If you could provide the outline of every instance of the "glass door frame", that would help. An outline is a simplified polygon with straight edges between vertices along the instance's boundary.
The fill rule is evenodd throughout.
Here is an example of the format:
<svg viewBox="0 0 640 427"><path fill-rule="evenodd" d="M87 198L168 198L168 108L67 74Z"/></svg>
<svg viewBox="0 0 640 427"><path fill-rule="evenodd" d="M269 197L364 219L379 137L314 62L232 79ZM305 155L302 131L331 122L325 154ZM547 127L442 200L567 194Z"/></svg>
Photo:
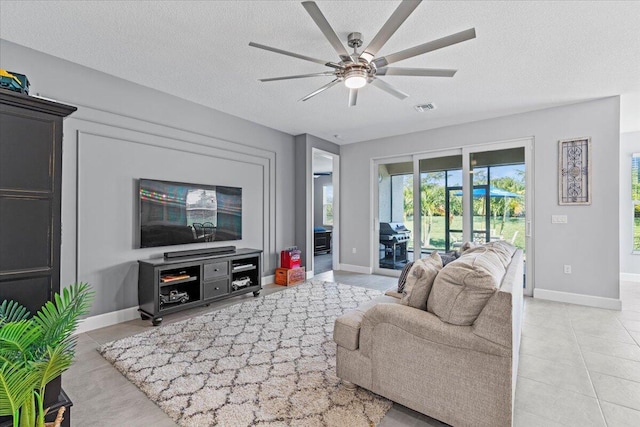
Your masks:
<svg viewBox="0 0 640 427"><path fill-rule="evenodd" d="M414 232L417 239L414 236L414 260L417 253L422 256L422 243L421 239L422 233L421 227L422 223L420 204L421 193L420 161L422 160L442 157L457 156L463 156L464 162L464 154L462 149L452 149L435 151L413 155L414 165ZM448 206L449 200L448 191L445 187L445 199ZM446 227L445 234L445 239L449 239L448 227ZM463 170L463 195L464 191L465 174ZM463 215L463 230L465 224ZM448 222L448 217L444 219ZM464 204L463 206L463 214L464 212Z"/></svg>
<svg viewBox="0 0 640 427"><path fill-rule="evenodd" d="M378 176L379 166L387 164L413 162L413 191L414 199L413 204L414 208L413 215L414 220L413 229L413 251L414 257L418 254L422 254L422 243L420 237L422 232L421 228L420 205L420 177L419 164L420 160L426 159L459 155L463 156L463 152L461 148L454 149L438 150L424 153L402 156L379 158L372 159L371 164L371 183L372 193L370 210L372 219L370 241L371 254L370 259L371 271L375 274L398 277L400 276L401 270L396 270L385 268L380 268L379 263L379 185Z"/></svg>
<svg viewBox="0 0 640 427"><path fill-rule="evenodd" d="M371 204L370 208L372 221L371 227L370 244L371 251L370 258L371 271L375 274L398 277L400 276L401 270L397 270L386 268L381 268L379 264L380 225L379 206L379 182L378 177L380 165L384 165L398 163L406 163L414 161L412 155L401 156L373 159L371 163ZM415 162L413 171L415 176ZM414 254L415 252L415 238L414 240ZM415 188L415 178L414 180L414 190ZM414 216L415 214L415 205L414 207Z"/></svg>
<svg viewBox="0 0 640 427"><path fill-rule="evenodd" d="M515 148L523 148L525 155L525 213L525 243L526 253L525 276L526 277L524 294L532 297L535 286L535 275L534 271L535 259L534 247L535 243L533 231L534 215L534 137L518 139L500 142L467 146L462 148L463 156L463 178L463 193L468 195L463 197L463 224L467 224L467 227L463 227L463 239L470 242L473 238L472 231L472 215L473 191L467 193L464 189L469 188L473 189L473 184L471 174L472 169L470 159L472 154L493 151Z"/></svg>
<svg viewBox="0 0 640 427"><path fill-rule="evenodd" d="M451 233L454 232L458 233L462 233L464 229L464 225L460 230L456 229L452 230L451 227L451 193L458 191L462 192L463 189L462 186L446 186L445 189L445 250L451 250Z"/></svg>

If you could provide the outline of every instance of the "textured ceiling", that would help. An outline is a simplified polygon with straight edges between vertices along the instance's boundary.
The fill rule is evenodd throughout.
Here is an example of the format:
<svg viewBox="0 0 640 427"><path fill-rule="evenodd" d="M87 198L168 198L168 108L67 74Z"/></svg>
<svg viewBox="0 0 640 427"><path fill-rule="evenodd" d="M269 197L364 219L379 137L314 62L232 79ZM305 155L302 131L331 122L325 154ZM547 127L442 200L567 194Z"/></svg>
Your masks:
<svg viewBox="0 0 640 427"><path fill-rule="evenodd" d="M303 103L297 100L332 80L327 77L260 83L259 78L327 71L327 67L247 46L250 41L336 62L337 55L298 1L135 1L46 1L0 1L0 34L2 38L292 134L308 133L342 144L505 115L613 95L622 95L621 132L640 131L640 1L609 2L424 1L378 54L384 55L475 26L478 38L393 65L405 67L458 68L455 78L432 78L388 76L384 79L411 96L402 102L372 86L362 88L356 108L347 107L348 91L341 84ZM395 1L317 1L320 8L343 41L350 32L361 31L367 44L399 4ZM413 105L433 102L438 109L418 114Z"/></svg>

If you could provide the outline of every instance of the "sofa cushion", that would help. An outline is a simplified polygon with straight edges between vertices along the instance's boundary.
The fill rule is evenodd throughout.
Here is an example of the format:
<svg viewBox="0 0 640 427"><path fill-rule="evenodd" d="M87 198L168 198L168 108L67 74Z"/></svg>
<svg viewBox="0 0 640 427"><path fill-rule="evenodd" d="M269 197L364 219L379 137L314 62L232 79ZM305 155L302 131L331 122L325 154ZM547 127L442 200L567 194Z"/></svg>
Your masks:
<svg viewBox="0 0 640 427"><path fill-rule="evenodd" d="M399 300L402 298L402 293L400 293L398 292L396 287L395 286L389 289L384 292L384 295L396 298Z"/></svg>
<svg viewBox="0 0 640 427"><path fill-rule="evenodd" d="M442 267L442 260L437 251L433 251L429 257L415 261L407 276L406 284L402 293L401 304L416 308L423 310L427 310L427 300L435 279Z"/></svg>
<svg viewBox="0 0 640 427"><path fill-rule="evenodd" d="M410 270L415 262L411 261L413 262L408 262L403 268L399 277L398 282L397 292L402 293L406 284L406 280Z"/></svg>
<svg viewBox="0 0 640 427"><path fill-rule="evenodd" d="M485 247L489 249L494 252L500 259L505 267L506 268L510 263L515 252L517 248L509 242L502 240L487 243L479 248Z"/></svg>
<svg viewBox="0 0 640 427"><path fill-rule="evenodd" d="M502 260L503 253L498 253L491 247L484 245L467 250L456 260L450 263L442 269L435 279L431 293L427 303L427 310L437 315L442 321L457 325L472 325L488 301L499 287L506 270Z"/></svg>

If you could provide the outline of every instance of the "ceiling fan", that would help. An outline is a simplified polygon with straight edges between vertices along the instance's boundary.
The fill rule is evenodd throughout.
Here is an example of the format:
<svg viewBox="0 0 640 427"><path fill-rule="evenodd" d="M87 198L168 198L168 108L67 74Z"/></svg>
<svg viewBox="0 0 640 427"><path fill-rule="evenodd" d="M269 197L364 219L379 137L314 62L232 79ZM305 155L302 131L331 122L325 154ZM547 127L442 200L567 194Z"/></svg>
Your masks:
<svg viewBox="0 0 640 427"><path fill-rule="evenodd" d="M356 106L358 89L370 84L402 100L409 96L378 77L391 75L433 77L453 77L457 70L441 69L388 67L388 65L471 39L475 38L475 28L473 28L381 57L375 57L378 52L423 0L403 0L394 12L365 49L358 54L357 49L363 45L361 33L353 32L348 35L348 44L353 50L353 54L349 53L314 1L303 1L303 6L340 57L340 62L327 61L252 42L250 46L324 65L334 70L330 71L298 75L260 79L261 82L265 82L323 76L335 77L332 81L302 98L301 101L305 101L319 94L341 82L349 89L349 106Z"/></svg>

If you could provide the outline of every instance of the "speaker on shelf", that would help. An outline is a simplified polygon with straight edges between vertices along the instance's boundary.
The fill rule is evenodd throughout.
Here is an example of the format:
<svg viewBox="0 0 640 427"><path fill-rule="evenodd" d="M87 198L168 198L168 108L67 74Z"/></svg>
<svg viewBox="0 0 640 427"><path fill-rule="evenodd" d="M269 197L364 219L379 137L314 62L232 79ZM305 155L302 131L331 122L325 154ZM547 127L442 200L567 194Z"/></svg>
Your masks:
<svg viewBox="0 0 640 427"><path fill-rule="evenodd" d="M227 254L233 253L237 250L235 246L224 246L220 247L188 250L171 252L164 252L164 259L170 259L183 257L202 256L209 256Z"/></svg>

